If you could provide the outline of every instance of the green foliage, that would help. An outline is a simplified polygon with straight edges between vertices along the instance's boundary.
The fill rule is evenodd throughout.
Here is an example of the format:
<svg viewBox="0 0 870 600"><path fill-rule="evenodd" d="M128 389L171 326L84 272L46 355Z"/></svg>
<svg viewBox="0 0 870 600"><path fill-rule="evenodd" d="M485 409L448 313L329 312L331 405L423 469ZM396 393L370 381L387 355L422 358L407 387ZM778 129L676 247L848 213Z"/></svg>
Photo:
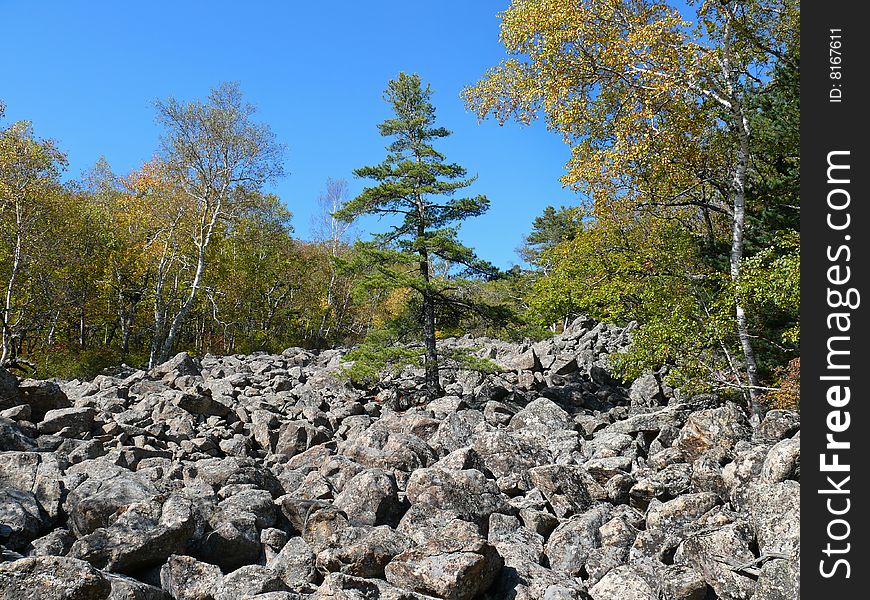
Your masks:
<svg viewBox="0 0 870 600"><path fill-rule="evenodd" d="M369 388L376 387L386 373L396 377L409 367L423 367L425 350L421 344L406 343L399 332L402 328L393 322L392 327L376 329L369 333L365 340L345 355L342 360L347 364L339 372L340 376L347 379L358 387ZM439 348L439 355L442 360L441 368L470 370L488 374L498 372L502 369L490 359L478 357L474 353L480 348Z"/></svg>
<svg viewBox="0 0 870 600"><path fill-rule="evenodd" d="M569 207L561 206L558 210L551 206L547 206L542 215L535 218L532 224L532 231L525 237L525 243L519 250L520 256L528 262L546 269L548 265L542 259L545 252L553 249L559 244L573 240L583 228L583 221L584 213L579 207Z"/></svg>
<svg viewBox="0 0 870 600"><path fill-rule="evenodd" d="M46 353L38 366L37 376L41 378L57 378L65 380L77 379L85 381L90 380L106 371L117 367L123 363L138 368L143 368L147 366L148 358L147 352L141 351L123 356L117 348L101 346L84 349L74 347L54 348L50 353Z"/></svg>
<svg viewBox="0 0 870 600"><path fill-rule="evenodd" d="M800 240L798 231L787 231L776 238L773 245L762 250L744 262L743 276L741 280L741 289L748 302L760 312L766 314L768 319L778 318L784 321L784 328L780 336L782 342L797 348L800 337L799 316L800 304Z"/></svg>
<svg viewBox="0 0 870 600"><path fill-rule="evenodd" d="M343 357L343 361L351 363L341 369L340 375L348 379L357 386L369 388L374 387L381 379L384 373L400 374L405 367L422 365L424 350L421 346L413 346L401 343L396 339L395 332L388 329L376 329L371 332L362 343L357 346Z"/></svg>

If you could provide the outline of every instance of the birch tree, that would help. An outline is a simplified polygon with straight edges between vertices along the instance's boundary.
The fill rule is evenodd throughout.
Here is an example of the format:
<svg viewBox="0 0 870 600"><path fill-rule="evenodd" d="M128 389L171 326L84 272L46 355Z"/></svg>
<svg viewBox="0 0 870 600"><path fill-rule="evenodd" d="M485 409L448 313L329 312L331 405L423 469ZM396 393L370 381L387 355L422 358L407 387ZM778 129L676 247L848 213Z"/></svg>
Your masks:
<svg viewBox="0 0 870 600"><path fill-rule="evenodd" d="M340 330L344 316L350 306L351 298L351 290L347 282L341 281L335 263L342 251L348 249L351 236L352 222L339 220L335 215L349 199L347 182L342 179L327 178L325 190L318 198L319 213L315 215L315 229L316 241L324 246L329 255L328 271L323 312L315 341L315 347L321 347L332 330Z"/></svg>
<svg viewBox="0 0 870 600"><path fill-rule="evenodd" d="M744 3L713 0L690 2L686 12L695 11L691 22L676 8L651 0L514 0L502 15L501 38L510 56L464 92L467 103L482 119L490 114L501 122L512 118L526 123L543 113L550 128L560 133L573 151L562 183L589 194L597 204L632 201L634 208L666 211L677 207L694 209L703 218L720 215L730 222L729 274L734 287L733 314L743 360L743 388L756 414L761 411L756 360L745 302L738 290L745 245L747 183L752 166L750 117L747 98L756 93L777 63L787 56L786 49L797 40L798 5L792 0L752 0Z"/></svg>
<svg viewBox="0 0 870 600"><path fill-rule="evenodd" d="M50 209L53 195L57 193L57 177L65 162L65 157L50 140L41 140L35 137L30 123L21 120L0 131L0 250L0 267L3 279L2 302L0 317L2 344L0 351L0 366L23 361L17 354L16 340L20 337L19 327L25 321L27 307L26 298L22 292L23 280L29 276L28 270L39 254L36 242ZM3 108L0 104L0 117Z"/></svg>
<svg viewBox="0 0 870 600"><path fill-rule="evenodd" d="M191 215L179 222L185 225L183 233L194 247L191 275L180 303L167 320L165 332L156 326L150 359L151 365L165 361L170 355L179 331L201 290L211 241L219 228L237 218L246 210L252 192L259 191L266 182L283 175L282 155L283 149L268 126L254 121L255 108L243 100L239 86L234 83L225 83L211 91L205 101L197 100L186 102L171 98L156 103L157 120L164 127L161 139L161 157L178 187L189 203Z"/></svg>

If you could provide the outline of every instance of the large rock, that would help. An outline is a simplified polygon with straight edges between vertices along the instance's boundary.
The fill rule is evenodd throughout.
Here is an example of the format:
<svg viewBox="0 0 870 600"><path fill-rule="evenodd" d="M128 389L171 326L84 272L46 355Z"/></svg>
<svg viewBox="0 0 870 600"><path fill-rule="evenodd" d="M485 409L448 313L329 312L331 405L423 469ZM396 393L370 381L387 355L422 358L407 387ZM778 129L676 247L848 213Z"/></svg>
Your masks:
<svg viewBox="0 0 870 600"><path fill-rule="evenodd" d="M606 493L585 468L577 465L546 465L530 469L529 473L532 482L544 495L558 517L562 518L584 512L594 501L606 498Z"/></svg>
<svg viewBox="0 0 870 600"><path fill-rule="evenodd" d="M220 568L214 565L201 562L189 556L179 555L171 555L160 570L160 582L163 589L170 593L175 600L214 600L215 594L220 587L223 579Z"/></svg>
<svg viewBox="0 0 870 600"><path fill-rule="evenodd" d="M104 573L111 585L111 593L108 600L174 600L166 591L159 587L141 582L132 577L111 573Z"/></svg>
<svg viewBox="0 0 870 600"><path fill-rule="evenodd" d="M795 411L775 409L767 412L764 418L754 433L753 438L760 443L774 443L791 436L800 429L800 414Z"/></svg>
<svg viewBox="0 0 870 600"><path fill-rule="evenodd" d="M436 454L427 443L416 435L389 431L376 422L360 436L339 446L339 452L368 468L379 468L392 471L400 488L403 489L410 473L420 468L429 466L438 460Z"/></svg>
<svg viewBox="0 0 870 600"><path fill-rule="evenodd" d="M259 565L246 565L224 576L214 595L215 600L234 600L253 597L258 598L261 593L288 591L289 589L277 574L267 567Z"/></svg>
<svg viewBox="0 0 870 600"><path fill-rule="evenodd" d="M208 531L203 538L196 543L194 555L208 562L216 564L227 572L257 561L261 553L260 531L257 526L258 517L252 512L233 505L220 507L208 516Z"/></svg>
<svg viewBox="0 0 870 600"><path fill-rule="evenodd" d="M553 570L572 576L580 576L591 551L600 545L600 537L599 530L607 517L607 513L605 509L596 508L574 516L557 527L550 536L545 547L545 551L550 566Z"/></svg>
<svg viewBox="0 0 870 600"><path fill-rule="evenodd" d="M508 510L506 501L495 482L476 469L469 469L457 471L434 467L416 470L412 473L407 484L407 498L413 504L419 504L438 509L453 511L466 521L485 522L492 513Z"/></svg>
<svg viewBox="0 0 870 600"><path fill-rule="evenodd" d="M590 595L593 600L651 600L656 597L654 591L646 580L631 565L622 565L611 570L589 590Z"/></svg>
<svg viewBox="0 0 870 600"><path fill-rule="evenodd" d="M315 567L316 558L310 546L300 537L294 537L289 540L275 557L267 564L284 582L290 589L301 589L318 581L318 573Z"/></svg>
<svg viewBox="0 0 870 600"><path fill-rule="evenodd" d="M752 430L744 413L736 404L729 402L719 408L703 410L693 413L688 419L673 446L680 449L692 460L709 451L722 453L732 450L738 441L749 439L752 434Z"/></svg>
<svg viewBox="0 0 870 600"><path fill-rule="evenodd" d="M534 569L544 561L544 540L543 536L522 526L516 517L496 513L490 516L488 540L496 549L505 562L505 566L523 572L530 571L525 566L532 565Z"/></svg>
<svg viewBox="0 0 870 600"><path fill-rule="evenodd" d="M474 436L470 445L477 452L486 468L497 477L502 477L515 474L521 474L531 468L551 463L551 455L546 449L534 445L514 432L497 430L482 432Z"/></svg>
<svg viewBox="0 0 870 600"><path fill-rule="evenodd" d="M64 509L69 518L69 526L76 535L81 537L91 533L99 528L109 526L113 516L132 504L150 501L159 493L153 483L125 469L100 461L92 461L95 468L89 472L90 476L68 494L64 502Z"/></svg>
<svg viewBox="0 0 870 600"><path fill-rule="evenodd" d="M770 484L757 484L751 489L748 504L748 510L757 541L759 550L763 554L783 555L796 558L800 551L800 487L797 481L788 480L780 483Z"/></svg>
<svg viewBox="0 0 870 600"><path fill-rule="evenodd" d="M10 373L0 365L0 410L6 410L17 406L24 403L18 391L18 381L16 377Z"/></svg>
<svg viewBox="0 0 870 600"><path fill-rule="evenodd" d="M0 489L0 541L12 549L23 550L30 541L38 537L47 527L47 522L40 510L39 504L32 492L12 489Z"/></svg>
<svg viewBox="0 0 870 600"><path fill-rule="evenodd" d="M38 426L39 434L51 434L60 433L67 437L73 437L90 431L94 422L95 410L90 407L72 407L51 410L47 411L43 419Z"/></svg>
<svg viewBox="0 0 870 600"><path fill-rule="evenodd" d="M334 506L347 514L352 525L380 525L385 524L395 527L404 512L404 508L398 497L398 489L394 475L382 469L369 469L357 475L344 484L342 491L335 499Z"/></svg>
<svg viewBox="0 0 870 600"><path fill-rule="evenodd" d="M148 503L132 504L107 527L101 528L77 540L70 550L70 556L88 561L99 568L111 571L129 573L141 569L159 565L171 555L183 552L195 528L194 517L191 502L180 495L172 495L162 504L156 499Z"/></svg>
<svg viewBox="0 0 870 600"><path fill-rule="evenodd" d="M103 574L86 562L70 558L48 556L23 558L12 562L0 563L0 597L6 600L107 600L111 592L111 584Z"/></svg>
<svg viewBox="0 0 870 600"><path fill-rule="evenodd" d="M0 451L24 451L36 449L37 443L20 428L15 422L8 418L0 416Z"/></svg>
<svg viewBox="0 0 870 600"><path fill-rule="evenodd" d="M471 600L487 590L495 580L503 565L503 561L494 547L481 538L461 539L445 539L441 538L398 554L386 567L385 575L388 582L398 587L450 600Z"/></svg>
<svg viewBox="0 0 870 600"><path fill-rule="evenodd" d="M639 533L631 549L631 556L652 558L663 560L676 549L679 543L692 532L694 527L702 517L722 501L717 494L708 492L685 494L667 502L652 504L647 512L646 529Z"/></svg>
<svg viewBox="0 0 870 600"><path fill-rule="evenodd" d="M166 378L170 374L173 379L179 376L190 376L201 375L201 368L187 352L180 352L170 359L152 368L148 373L149 377L156 379Z"/></svg>
<svg viewBox="0 0 870 600"><path fill-rule="evenodd" d="M412 540L419 545L423 545L432 540L440 537L463 538L476 538L481 536L482 523L474 523L463 519L454 511L438 509L428 505L417 504L410 507L398 524L397 531Z"/></svg>
<svg viewBox="0 0 870 600"><path fill-rule="evenodd" d="M45 380L26 379L18 383L18 392L22 401L31 406L32 419L37 422L42 420L48 411L72 407L72 403L57 383Z"/></svg>
<svg viewBox="0 0 870 600"><path fill-rule="evenodd" d="M198 416L227 416L231 411L230 407L218 400L214 399L209 395L205 393L197 393L183 392L175 395L174 400L175 405L193 415Z"/></svg>
<svg viewBox="0 0 870 600"><path fill-rule="evenodd" d="M65 491L62 480L63 470L66 466L64 460L59 460L55 454L46 452L5 452L0 455L0 489L7 491L22 491L32 493L39 504L39 507L47 518L47 524L53 524L62 516L60 504Z"/></svg>
<svg viewBox="0 0 870 600"><path fill-rule="evenodd" d="M771 483L777 483L789 479L800 480L800 441L798 437L783 440L775 444L768 453L762 466L761 477L764 482Z"/></svg>
<svg viewBox="0 0 870 600"><path fill-rule="evenodd" d="M776 559L765 562L760 571L752 600L793 600L800 597L800 570L795 562L785 560Z"/></svg>
<svg viewBox="0 0 870 600"><path fill-rule="evenodd" d="M709 531L702 531L687 538L680 546L675 554L674 561L678 564L685 564L692 567L699 572L721 600L749 600L754 592L755 580L741 569L754 565L755 557L750 548L752 536L748 527L742 523L734 523Z"/></svg>
<svg viewBox="0 0 870 600"><path fill-rule="evenodd" d="M329 547L319 552L316 558L316 566L323 572L340 572L355 576L370 578L384 578L384 567L397 555L414 546L411 541L387 526L378 527L350 527L339 530L329 541Z"/></svg>
<svg viewBox="0 0 870 600"><path fill-rule="evenodd" d="M635 410L646 412L654 409L666 403L666 399L660 382L657 375L651 372L646 372L633 381L629 390L629 398L631 402L631 407Z"/></svg>
<svg viewBox="0 0 870 600"><path fill-rule="evenodd" d="M323 428L319 428L305 419L284 423L279 430L274 452L290 457L300 454L313 447L328 441L330 436Z"/></svg>
<svg viewBox="0 0 870 600"><path fill-rule="evenodd" d="M325 577L323 582L314 594L310 596L310 600L366 600L370 599L389 600L433 600L433 597L398 588L384 581L376 579L369 579L351 576L341 573L330 573ZM278 598L274 600L298 600L292 598ZM262 600L273 600L268 597Z"/></svg>

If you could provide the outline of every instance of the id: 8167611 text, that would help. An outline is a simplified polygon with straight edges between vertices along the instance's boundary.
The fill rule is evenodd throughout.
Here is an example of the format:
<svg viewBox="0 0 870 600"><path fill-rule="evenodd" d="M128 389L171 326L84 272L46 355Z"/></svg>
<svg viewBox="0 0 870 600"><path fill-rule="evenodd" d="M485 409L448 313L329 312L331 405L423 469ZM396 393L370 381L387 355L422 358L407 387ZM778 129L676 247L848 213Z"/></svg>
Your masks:
<svg viewBox="0 0 870 600"><path fill-rule="evenodd" d="M831 81L829 92L829 102L836 103L842 102L843 92L843 71L842 67L843 57L843 48L842 29L838 28L831 28L829 31L829 45L828 43L829 57L828 62L829 71L828 76Z"/></svg>

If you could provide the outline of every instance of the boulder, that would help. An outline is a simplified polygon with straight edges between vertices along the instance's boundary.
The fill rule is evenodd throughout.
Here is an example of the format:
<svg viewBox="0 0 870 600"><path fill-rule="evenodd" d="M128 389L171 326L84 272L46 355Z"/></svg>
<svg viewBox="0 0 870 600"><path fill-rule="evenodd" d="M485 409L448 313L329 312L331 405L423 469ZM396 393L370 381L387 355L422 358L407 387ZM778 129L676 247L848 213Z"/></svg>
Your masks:
<svg viewBox="0 0 870 600"><path fill-rule="evenodd" d="M589 591L592 600L650 600L656 597L654 591L647 581L641 576L632 565L622 565L611 570L598 581Z"/></svg>
<svg viewBox="0 0 870 600"><path fill-rule="evenodd" d="M95 411L92 407L72 407L51 410L47 411L38 428L40 434L59 434L66 437L74 437L90 431L94 423Z"/></svg>
<svg viewBox="0 0 870 600"><path fill-rule="evenodd" d="M486 591L495 580L503 565L503 561L494 547L483 539L442 539L434 540L401 553L391 560L385 569L386 580L397 587L435 596L447 600L471 600Z"/></svg>
<svg viewBox="0 0 870 600"><path fill-rule="evenodd" d="M452 470L434 467L415 470L410 476L407 486L407 498L411 503L454 512L462 519L477 522L485 522L492 513L508 510L506 501L495 482L476 469Z"/></svg>
<svg viewBox="0 0 870 600"><path fill-rule="evenodd" d="M732 450L738 441L750 439L752 430L744 413L737 405L728 401L723 407L698 411L689 416L674 445L685 453L687 457L693 460L706 452L711 451L722 453Z"/></svg>
<svg viewBox="0 0 870 600"><path fill-rule="evenodd" d="M189 556L179 555L171 555L160 570L159 577L161 586L176 600L215 600L215 595L221 586L223 576L220 568L214 565L201 562Z"/></svg>
<svg viewBox="0 0 870 600"><path fill-rule="evenodd" d="M72 403L56 382L45 380L26 379L18 383L18 392L20 399L31 407L32 419L36 423L42 420L48 411L59 409L70 408Z"/></svg>
<svg viewBox="0 0 870 600"><path fill-rule="evenodd" d="M195 528L193 509L190 501L179 495L172 495L162 503L156 499L147 503L138 503L127 506L125 511L114 519L108 527L103 527L77 540L70 549L70 556L87 561L99 568L115 572L130 573L145 568L160 565L171 555L183 552Z"/></svg>
<svg viewBox="0 0 870 600"><path fill-rule="evenodd" d="M6 417L0 416L0 451L22 451L35 450L37 446L36 442L12 420Z"/></svg>
<svg viewBox="0 0 870 600"><path fill-rule="evenodd" d="M0 410L4 411L23 404L23 400L18 390L18 381L16 377L0 365Z"/></svg>
<svg viewBox="0 0 870 600"><path fill-rule="evenodd" d="M70 600L107 600L111 592L111 585L108 579L98 570L86 562L72 558L49 556L23 558L10 562L0 563L0 596L5 600L41 600L45 599Z"/></svg>
<svg viewBox="0 0 870 600"><path fill-rule="evenodd" d="M335 497L334 506L348 515L349 520L352 525L389 525L395 528L404 512L404 507L398 497L398 489L394 475L382 469L368 469L355 476L343 485L342 492Z"/></svg>
<svg viewBox="0 0 870 600"><path fill-rule="evenodd" d="M750 548L752 537L749 527L742 523L733 523L716 529L699 532L683 541L677 551L674 558L675 563L687 565L695 569L713 589L721 600L748 600L752 597L756 581L744 569L754 565L755 557Z"/></svg>
<svg viewBox="0 0 870 600"><path fill-rule="evenodd" d="M594 501L606 498L606 493L602 487L585 468L577 465L546 465L529 469L529 475L534 486L542 492L558 517L562 518L581 513L591 506Z"/></svg>

